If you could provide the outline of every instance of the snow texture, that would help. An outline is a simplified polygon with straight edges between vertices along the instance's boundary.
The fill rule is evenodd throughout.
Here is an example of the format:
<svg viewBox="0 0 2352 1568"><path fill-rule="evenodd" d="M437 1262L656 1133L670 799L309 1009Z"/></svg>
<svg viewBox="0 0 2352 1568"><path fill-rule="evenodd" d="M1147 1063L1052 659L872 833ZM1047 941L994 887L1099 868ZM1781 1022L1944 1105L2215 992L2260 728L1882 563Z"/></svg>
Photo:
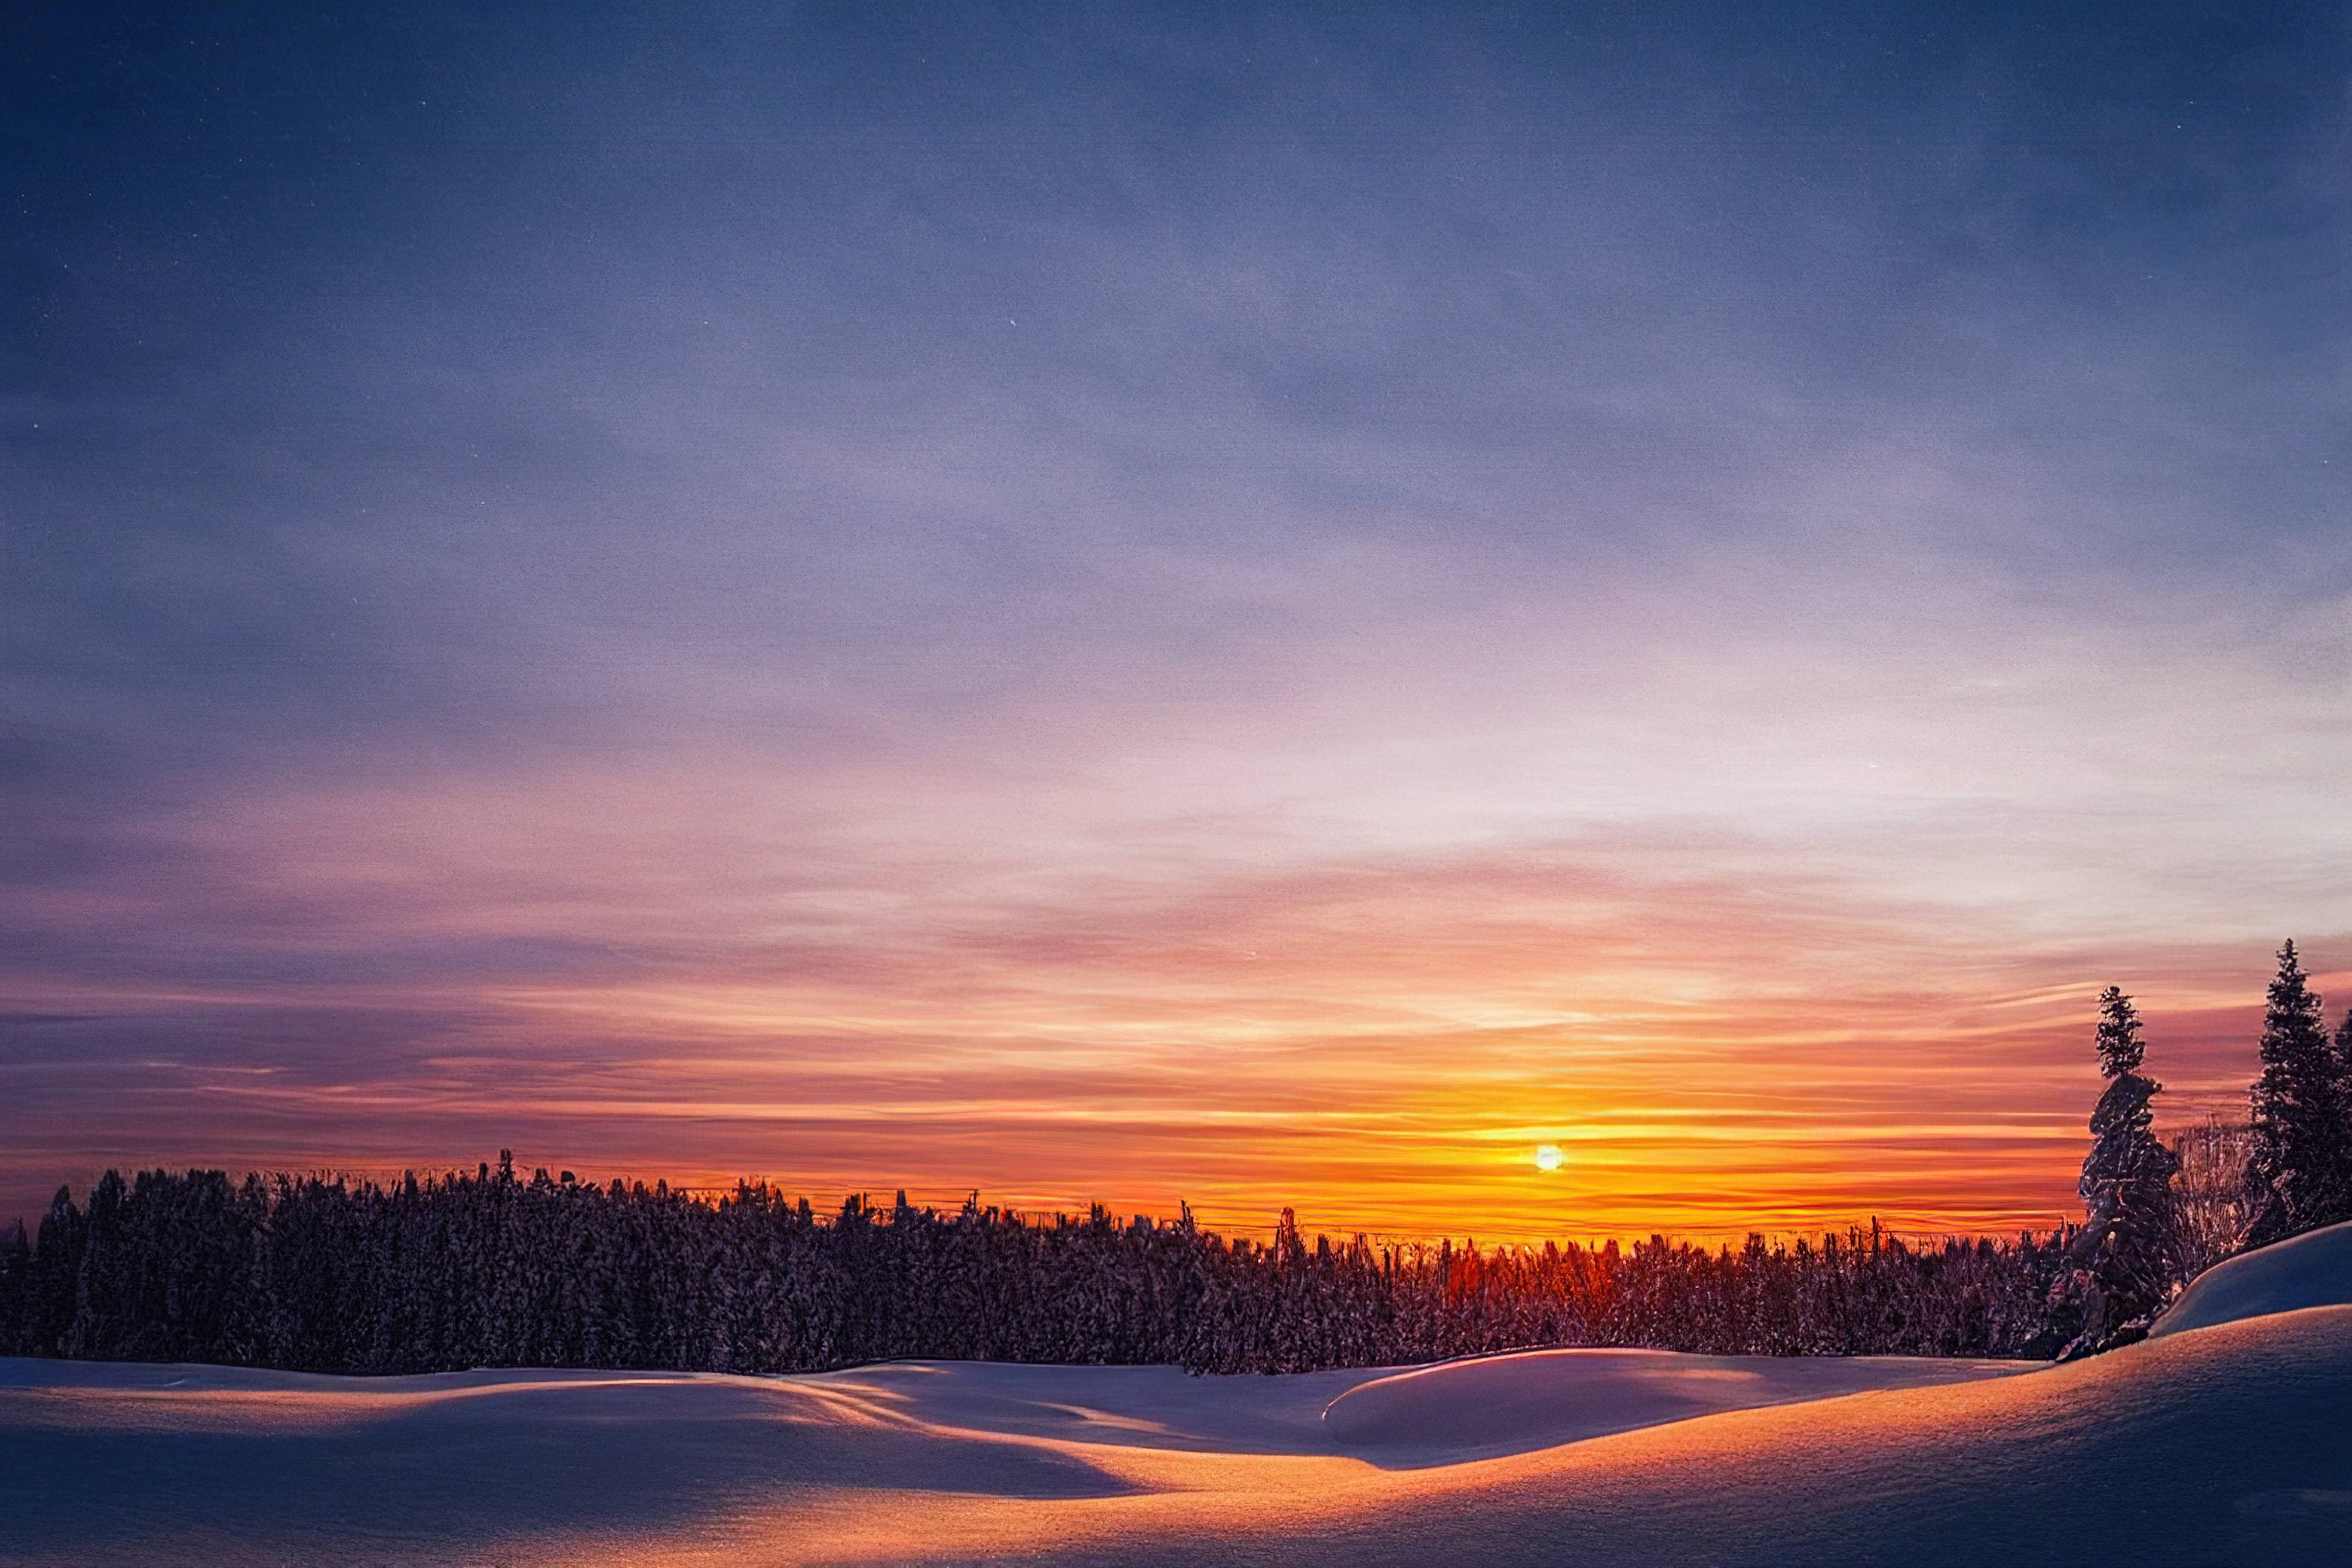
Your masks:
<svg viewBox="0 0 2352 1568"><path fill-rule="evenodd" d="M1795 1403L1875 1389L1914 1387L2026 1372L2038 1363L1890 1357L1716 1357L1637 1350L1559 1350L1447 1363L1372 1380L1340 1394L1323 1413L1326 1428L1338 1448L1391 1465L1438 1465L1529 1450L1725 1411Z"/></svg>
<svg viewBox="0 0 2352 1568"><path fill-rule="evenodd" d="M2342 1564L2352 1517L2352 1305L2241 1318L2056 1368L1870 1358L1767 1361L1643 1352L1539 1352L1408 1371L1191 1378L1173 1369L906 1362L794 1378L514 1371L363 1379L181 1365L0 1360L0 1560L14 1565L366 1563L751 1565L1001 1562L1066 1564ZM2286 1299L2341 1254L2274 1248L2273 1299Z"/></svg>
<svg viewBox="0 0 2352 1568"><path fill-rule="evenodd" d="M2228 1259L2201 1274L2148 1331L2153 1338L2297 1309L2352 1303L2352 1221L2316 1230Z"/></svg>

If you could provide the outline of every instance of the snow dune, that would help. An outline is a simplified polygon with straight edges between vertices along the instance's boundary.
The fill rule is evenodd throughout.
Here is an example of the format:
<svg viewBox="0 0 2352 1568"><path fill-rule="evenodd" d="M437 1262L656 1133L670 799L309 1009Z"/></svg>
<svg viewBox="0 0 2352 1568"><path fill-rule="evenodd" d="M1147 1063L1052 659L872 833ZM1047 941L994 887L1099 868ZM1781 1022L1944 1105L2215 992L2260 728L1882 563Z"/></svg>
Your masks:
<svg viewBox="0 0 2352 1568"><path fill-rule="evenodd" d="M506 1371L367 1381L203 1367L0 1361L0 1561L12 1565L434 1563L594 1568L895 1563L1535 1565L1539 1564L2344 1564L2352 1535L2352 1304L2258 1310L2343 1289L2341 1236L2290 1244L2213 1271L2150 1341L2065 1367L1868 1359L1769 1361L1615 1352L1540 1352L1422 1369L1194 1379L1173 1370L906 1363L805 1378Z"/></svg>
<svg viewBox="0 0 2352 1568"><path fill-rule="evenodd" d="M2250 1318L2311 1307L2352 1302L2352 1222L2326 1227L2225 1261L2201 1274L2149 1330L2152 1338Z"/></svg>
<svg viewBox="0 0 2352 1568"><path fill-rule="evenodd" d="M1338 1396L1323 1413L1327 1432L1340 1449L1391 1465L1438 1465L1514 1453L1737 1409L1784 1405L1877 1389L1908 1388L2022 1373L2037 1366L2033 1363L1884 1357L1715 1357L1636 1350L1566 1350L1532 1352L1438 1364L1363 1383Z"/></svg>

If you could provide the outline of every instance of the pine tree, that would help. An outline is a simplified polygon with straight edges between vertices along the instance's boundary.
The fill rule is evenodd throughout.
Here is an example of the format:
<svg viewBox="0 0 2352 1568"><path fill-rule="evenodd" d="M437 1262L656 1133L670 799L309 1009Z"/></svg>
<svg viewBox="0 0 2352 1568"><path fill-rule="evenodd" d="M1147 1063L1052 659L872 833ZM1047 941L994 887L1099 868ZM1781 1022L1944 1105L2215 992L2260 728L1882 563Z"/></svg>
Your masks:
<svg viewBox="0 0 2352 1568"><path fill-rule="evenodd" d="M2339 1116L2339 1131L2344 1140L2346 1197L2347 1205L2352 1205L2352 1008L2348 1008L2334 1040Z"/></svg>
<svg viewBox="0 0 2352 1568"><path fill-rule="evenodd" d="M27 1303L31 1260L30 1247L21 1220L13 1220L0 1230L0 1354L14 1355L26 1353Z"/></svg>
<svg viewBox="0 0 2352 1568"><path fill-rule="evenodd" d="M2146 1321L2165 1304L2173 1277L2177 1241L2171 1180L2179 1160L2152 1132L2150 1101L2162 1086L2137 1071L2146 1058L2137 1015L2126 994L2112 984L2103 993L2095 1041L2100 1070L2109 1082L2089 1120L2094 1142L2083 1166L2078 1188L2087 1218L2073 1245L2074 1261L2083 1276L2087 1312L2074 1349L2078 1352L2107 1348L2141 1337Z"/></svg>
<svg viewBox="0 0 2352 1568"><path fill-rule="evenodd" d="M67 1354L66 1342L76 1311L76 1296L86 1245L86 1223L68 1187L60 1185L47 1212L41 1219L27 1270L25 1318L19 1333L26 1353L39 1355Z"/></svg>
<svg viewBox="0 0 2352 1568"><path fill-rule="evenodd" d="M2247 1165L2248 1247L2260 1247L2318 1226L2352 1218L2352 1089L2344 1068L2345 1037L2331 1045L2325 1029L2321 998L2310 989L2291 940L2281 949L2279 973L2271 984L2260 1047L2263 1070L2250 1091L2253 1145Z"/></svg>

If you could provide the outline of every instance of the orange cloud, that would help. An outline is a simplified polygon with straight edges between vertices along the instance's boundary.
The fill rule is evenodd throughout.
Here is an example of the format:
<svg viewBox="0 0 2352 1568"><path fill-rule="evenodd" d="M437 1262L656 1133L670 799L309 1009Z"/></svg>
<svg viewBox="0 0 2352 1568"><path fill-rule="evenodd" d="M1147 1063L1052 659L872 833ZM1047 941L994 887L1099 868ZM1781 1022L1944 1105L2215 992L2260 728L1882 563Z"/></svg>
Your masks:
<svg viewBox="0 0 2352 1568"><path fill-rule="evenodd" d="M163 1161L374 1169L467 1164L504 1145L530 1162L711 1184L754 1173L821 1197L904 1186L920 1198L1170 1212L1182 1199L1216 1224L1258 1228L1285 1203L1331 1230L1516 1237L1817 1229L1876 1215L1906 1229L2006 1231L2066 1218L2095 1080L2087 1043L2092 994L2113 976L2139 989L2175 1121L2242 1092L2264 954L2235 944L2125 953L2041 942L2012 925L1885 898L1780 850L1728 836L1627 830L1483 852L1212 867L1183 879L1079 867L1061 879L1023 878L1000 861L860 854L852 879L806 827L760 855L715 856L709 807L667 819L631 797L524 834L508 792L443 795L432 822L383 820L388 802L307 801L258 832L220 826L242 883L211 890L223 970L276 964L240 982L47 983L50 1038L127 1051L100 1131L88 1107L30 1119L27 1148L51 1166ZM362 811L381 864L337 857ZM1565 1151L1557 1173L1535 1169L1538 1143ZM58 1066L39 1092L70 1101Z"/></svg>

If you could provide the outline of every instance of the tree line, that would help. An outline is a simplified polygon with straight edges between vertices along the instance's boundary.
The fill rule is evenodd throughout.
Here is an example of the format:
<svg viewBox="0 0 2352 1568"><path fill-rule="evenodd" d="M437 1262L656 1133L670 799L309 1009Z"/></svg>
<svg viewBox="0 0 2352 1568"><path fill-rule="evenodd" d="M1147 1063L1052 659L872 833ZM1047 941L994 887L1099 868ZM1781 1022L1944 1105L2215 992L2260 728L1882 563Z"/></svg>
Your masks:
<svg viewBox="0 0 2352 1568"><path fill-rule="evenodd" d="M2068 1245L2068 1268L2053 1302L2056 1319L2074 1322L2073 1352L2109 1348L2137 1339L2185 1280L2234 1249L2258 1247L2317 1227L2352 1220L2352 1009L2330 1039L2324 1009L2291 939L2283 945L2268 992L2259 1049L2262 1070L2249 1091L2249 1122L2236 1136L2212 1127L2167 1146L2153 1134L2151 1102L2162 1086L2139 1071L2146 1058L2138 1016L2128 996L2113 985L2102 994L2094 1046L2107 1086L2089 1119L2093 1142L2078 1183L2087 1221ZM2214 1200L2235 1176L2236 1204ZM2177 1184L2185 1169L2193 1183L2187 1192Z"/></svg>
<svg viewBox="0 0 2352 1568"><path fill-rule="evenodd" d="M2063 1236L1916 1247L1874 1228L1786 1245L1706 1248L1654 1238L1630 1246L1387 1246L1303 1235L1286 1209L1270 1244L1222 1237L1192 1220L1055 1215L1041 1221L970 1202L957 1213L850 1199L832 1215L751 1183L714 1200L640 1184L597 1186L541 1170L523 1179L504 1154L495 1169L392 1184L157 1171L102 1177L83 1206L61 1192L28 1247L20 1229L0 1253L0 1346L23 1354L250 1364L320 1372L391 1373L514 1365L796 1373L903 1356L1093 1363L1173 1363L1205 1373L1405 1363L1547 1344L1643 1346L1725 1353L2048 1354L2054 1348L2044 1304L2065 1266Z"/></svg>
<svg viewBox="0 0 2352 1568"><path fill-rule="evenodd" d="M2247 1129L2204 1128L2167 1145L2155 1138L2137 1014L2118 988L2104 994L2095 1044L2105 1079L2080 1183L2087 1223L2011 1239L1911 1243L1879 1229L1709 1249L1655 1237L1628 1247L1394 1245L1305 1236L1286 1208L1270 1243L1219 1237L1192 1216L1024 1215L970 1200L957 1213L853 1197L830 1215L760 1183L713 1197L616 1180L604 1186L499 1164L392 1184L187 1171L106 1172L81 1205L62 1187L30 1237L20 1223L0 1234L0 1353L245 1364L317 1372L395 1373L517 1365L783 1373L907 1357L1173 1365L1216 1373L1399 1364L1540 1346L1630 1346L1717 1353L2026 1356L2084 1353L2134 1339L2189 1273L2223 1254L2352 1215L2352 1017L2331 1042L2290 942L2273 984Z"/></svg>

